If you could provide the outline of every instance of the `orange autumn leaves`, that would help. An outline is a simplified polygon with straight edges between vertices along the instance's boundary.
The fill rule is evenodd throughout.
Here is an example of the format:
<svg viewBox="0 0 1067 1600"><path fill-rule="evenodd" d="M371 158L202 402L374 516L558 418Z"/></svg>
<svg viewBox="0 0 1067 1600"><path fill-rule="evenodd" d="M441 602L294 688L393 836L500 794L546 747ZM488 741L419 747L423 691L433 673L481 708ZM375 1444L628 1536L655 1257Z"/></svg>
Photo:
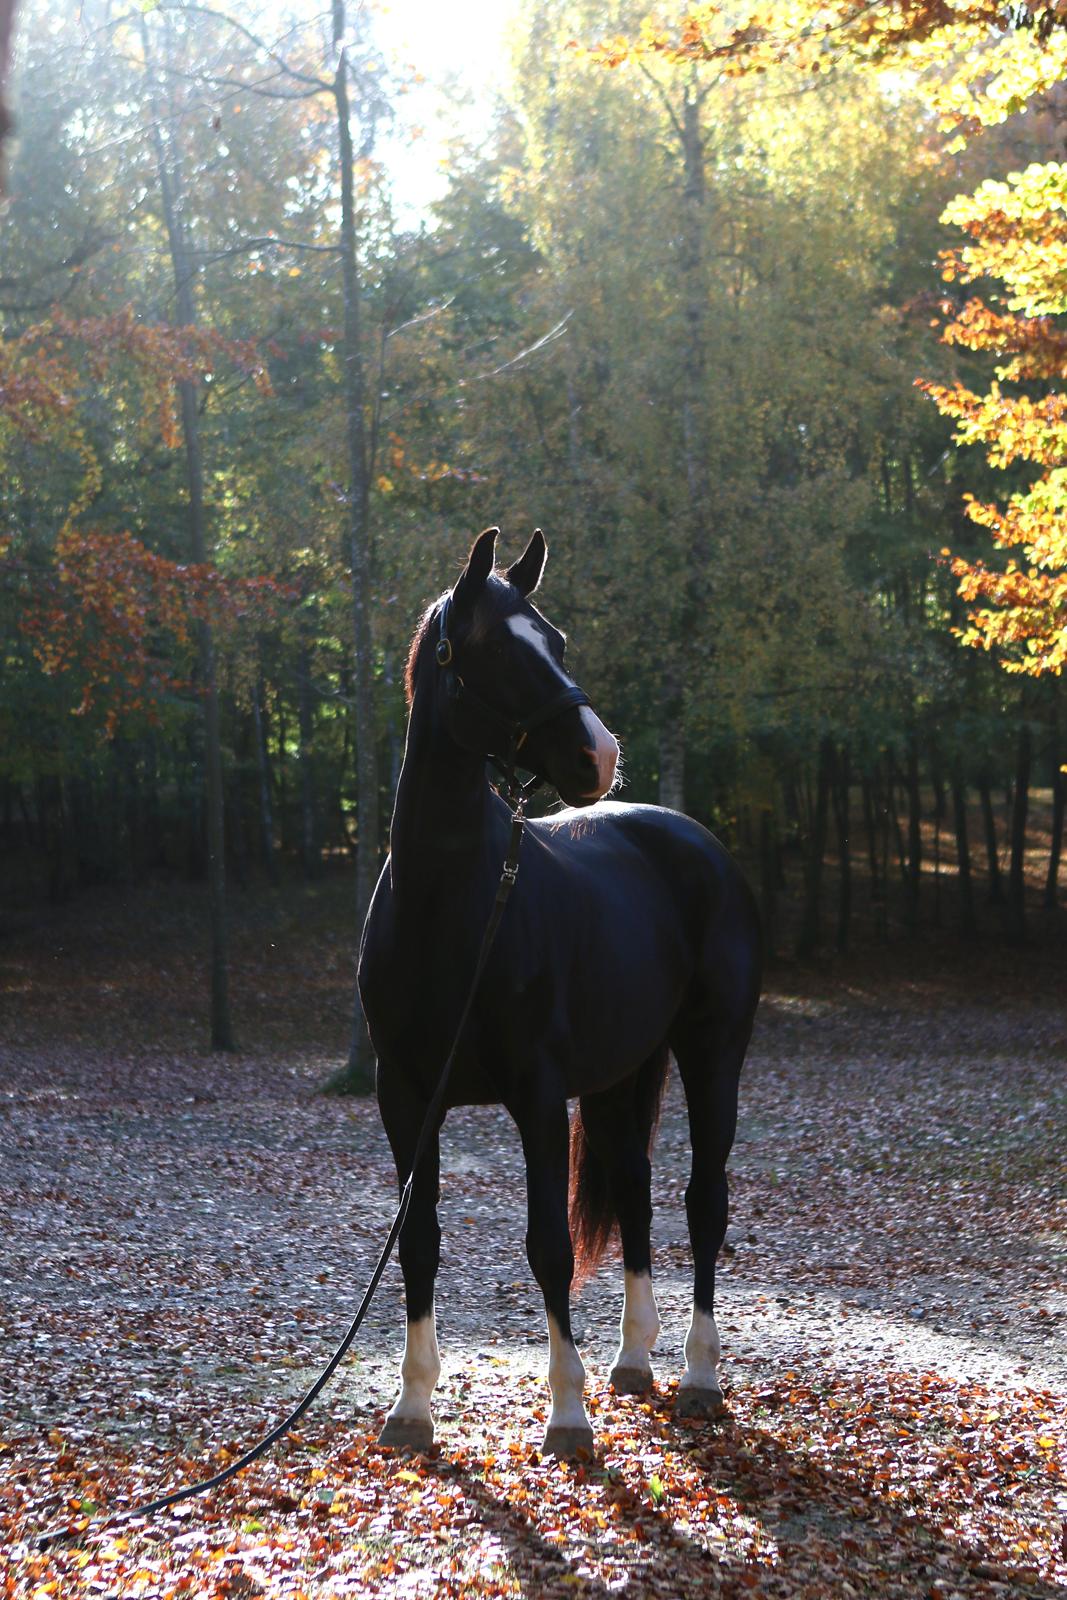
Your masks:
<svg viewBox="0 0 1067 1600"><path fill-rule="evenodd" d="M172 447L179 443L175 389L181 381L198 381L224 362L249 376L261 393L270 394L270 379L253 342L229 339L214 330L145 323L128 307L108 316L75 319L57 311L16 338L0 341L0 422L37 437L75 409L88 383L98 384L115 376L117 364L125 357L129 377L165 444Z"/></svg>
<svg viewBox="0 0 1067 1600"><path fill-rule="evenodd" d="M1067 166L1037 163L1001 182L986 182L971 196L957 197L943 215L966 230L968 243L943 257L943 275L948 282L987 279L1002 284L1006 310L993 310L980 299L970 299L942 331L944 342L1002 358L987 394L977 394L959 382L952 385L921 384L943 413L956 423L956 443L981 445L992 467L1005 469L1022 462L1037 473L1002 506L965 496L967 515L991 534L995 547L1007 555L1003 566L956 556L952 563L961 596L971 608L963 642L998 653L1007 671L1036 675L1061 673L1067 660L1067 397L1059 389L1067 375L1067 331L1058 316L1067 311Z"/></svg>
<svg viewBox="0 0 1067 1600"><path fill-rule="evenodd" d="M270 578L236 580L222 576L214 567L178 564L155 554L129 534L67 528L56 539L54 572L29 594L20 622L46 674L74 673L81 693L74 713L84 714L95 707L102 712L106 732L113 736L123 718L139 712L156 721L163 699L190 686L181 672L181 660L191 658L192 630L199 620L223 630L252 615L268 616L279 590Z"/></svg>
<svg viewBox="0 0 1067 1600"><path fill-rule="evenodd" d="M114 384L138 433L158 436L169 449L178 444L177 387L183 381L199 381L223 362L248 375L260 391L269 393L269 378L254 346L206 330L145 325L129 308L108 317L74 320L59 314L0 344L0 455L21 439L75 462L71 496L46 547L24 527L0 536L0 582L17 596L20 628L47 676L70 675L76 687L71 709L79 716L96 709L109 736L132 714L156 720L165 697L186 688L193 630L199 621L225 628L252 614L265 615L279 591L269 579L231 579L209 566L194 566L166 559L128 532L106 533L86 521L103 484L102 467L80 415L91 388Z"/></svg>
<svg viewBox="0 0 1067 1600"><path fill-rule="evenodd" d="M656 15L647 17L635 35L621 35L601 43L591 55L606 66L655 57L673 64L710 64L727 76L745 76L784 67L815 72L837 65L841 57L857 62L883 63L887 57L922 50L921 66L950 61L960 75L942 75L941 91L951 100L969 82L986 74L972 47L992 39L1007 42L1008 70L1018 77L1017 57L1045 61L1059 23L1067 22L1067 7L1062 0L1022 0L1011 7L999 0L865 0L781 0L775 4L752 5L745 10L708 2L689 6L675 28L665 26ZM960 45L968 50L968 60L960 59ZM1042 77L1040 66L1031 75Z"/></svg>
<svg viewBox="0 0 1067 1600"><path fill-rule="evenodd" d="M571 1464L540 1457L531 1441L543 1416L543 1385L507 1373L478 1392L481 1441L450 1437L427 1455L395 1454L351 1422L315 1424L222 1492L184 1506L167 1525L109 1534L93 1527L92 1517L165 1469L195 1476L227 1459L221 1447L207 1461L171 1460L156 1446L148 1462L96 1435L74 1447L58 1431L24 1430L11 1443L16 1490L0 1512L21 1594L318 1595L341 1588L370 1592L501 1597L523 1593L599 1595L621 1590L676 1596L844 1597L857 1594L997 1597L1045 1594L1063 1570L1058 1505L1063 1485L1063 1428L1056 1395L1031 1389L1004 1391L910 1371L848 1373L813 1362L810 1368L740 1376L720 1425L672 1422L669 1392L636 1403L601 1391L590 1396L600 1440L595 1458ZM35 1554L33 1510L42 1502L63 1504L77 1542Z"/></svg>

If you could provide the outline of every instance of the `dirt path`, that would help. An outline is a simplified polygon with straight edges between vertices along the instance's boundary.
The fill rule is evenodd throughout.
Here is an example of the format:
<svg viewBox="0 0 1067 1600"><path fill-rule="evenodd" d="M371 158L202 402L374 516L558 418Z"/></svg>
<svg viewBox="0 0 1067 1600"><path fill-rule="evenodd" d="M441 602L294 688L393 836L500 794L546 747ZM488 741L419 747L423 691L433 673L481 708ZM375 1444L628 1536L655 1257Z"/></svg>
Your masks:
<svg viewBox="0 0 1067 1600"><path fill-rule="evenodd" d="M780 984L765 1008L748 1068L732 1172L733 1216L718 1294L732 1417L717 1428L669 1421L690 1292L683 1200L688 1154L683 1103L672 1084L655 1153L655 1275L663 1322L653 1403L615 1399L606 1386L619 1310L620 1272L609 1262L576 1303L600 1452L579 1469L540 1461L545 1353L542 1308L525 1263L523 1176L515 1132L498 1111L453 1113L445 1131L439 1316L444 1357L436 1456L413 1461L367 1447L393 1394L403 1330L399 1274L391 1267L356 1355L299 1438L232 1490L163 1524L160 1536L94 1542L46 1560L15 1543L6 1593L342 1595L370 1583L399 1593L699 1593L1067 1596L1064 1400L1067 1396L1067 1204L1064 1193L1067 1015L1053 1004L1010 1010L957 998L789 995ZM84 1505L115 1504L241 1447L301 1389L343 1330L394 1204L394 1178L374 1107L315 1096L329 1063L256 1055L222 1063L194 1054L32 1042L1 1050L4 1239L0 1249L0 1471L8 1535Z"/></svg>

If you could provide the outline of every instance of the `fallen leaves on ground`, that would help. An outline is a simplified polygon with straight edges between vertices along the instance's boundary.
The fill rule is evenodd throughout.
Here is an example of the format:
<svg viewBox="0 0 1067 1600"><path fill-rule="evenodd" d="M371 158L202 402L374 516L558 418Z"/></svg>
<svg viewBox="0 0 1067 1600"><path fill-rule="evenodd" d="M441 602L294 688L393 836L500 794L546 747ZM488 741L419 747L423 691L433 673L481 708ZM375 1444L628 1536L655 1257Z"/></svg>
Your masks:
<svg viewBox="0 0 1067 1600"><path fill-rule="evenodd" d="M1062 1594L1065 1431L1057 1398L1026 1389L1005 1394L924 1374L888 1373L862 1381L828 1378L815 1362L772 1383L734 1380L728 1416L715 1424L672 1422L670 1392L639 1402L599 1388L590 1399L599 1444L594 1458L569 1464L541 1457L536 1447L545 1408L539 1384L509 1375L482 1421L493 1437L489 1448L446 1440L425 1456L377 1447L373 1433L341 1424L306 1429L230 1487L143 1525L90 1535L90 1515L225 1463L225 1448L198 1462L153 1446L130 1452L100 1445L90 1429L19 1433L6 1442L4 1510L8 1528L61 1520L87 1537L44 1555L16 1543L6 1593L160 1595L320 1595L364 1592L370 1586L408 1595L445 1595L602 1594L626 1585L644 1594L970 1596Z"/></svg>
<svg viewBox="0 0 1067 1600"><path fill-rule="evenodd" d="M391 1266L352 1357L294 1434L231 1484L144 1523L101 1528L103 1517L217 1470L262 1435L317 1373L351 1316L395 1204L395 1178L374 1105L316 1096L332 1060L294 1052L298 1015L282 1049L222 1061L147 1036L141 1011L124 1032L113 1009L103 1044L88 1037L85 985L66 1020L61 985L14 1045L0 1046L0 1205L0 1597L322 1599L351 1595L758 1596L819 1600L853 1596L1052 1600L1067 1598L1067 1361L1063 1349L1067 1216L1062 1189L1064 1015L1060 1002L1017 1007L912 987L791 992L781 978L769 996L746 1073L732 1174L733 1219L718 1279L729 1411L717 1424L672 1420L691 1284L682 1195L689 1165L684 1104L672 1085L655 1155L655 1274L663 1321L652 1397L616 1397L607 1383L622 1285L610 1260L575 1303L597 1453L572 1464L539 1455L547 1407L543 1313L524 1258L523 1172L517 1137L498 1108L455 1113L445 1127L439 1307L445 1370L435 1401L439 1442L426 1456L381 1449L374 1440L395 1388L403 1332L399 1273ZM38 1553L33 1535L58 1523L71 1541ZM39 985L47 978L27 957L20 979Z"/></svg>

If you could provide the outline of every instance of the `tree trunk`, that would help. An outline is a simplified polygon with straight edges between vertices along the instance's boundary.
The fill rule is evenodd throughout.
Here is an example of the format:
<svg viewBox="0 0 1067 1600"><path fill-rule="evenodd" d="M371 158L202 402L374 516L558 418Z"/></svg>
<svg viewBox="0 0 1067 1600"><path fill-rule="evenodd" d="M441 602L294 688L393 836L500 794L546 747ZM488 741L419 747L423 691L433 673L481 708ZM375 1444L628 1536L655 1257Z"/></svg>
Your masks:
<svg viewBox="0 0 1067 1600"><path fill-rule="evenodd" d="M333 0L333 42L339 53L333 87L339 143L341 190L340 245L344 308L343 358L348 469L348 561L351 568L356 746L358 843L356 885L356 921L362 931L379 871L379 788L370 606L372 581L369 518L369 490L365 419L365 376L361 334L362 311L354 188L354 155L350 118L347 53L344 47L345 0ZM351 1038L347 1063L326 1085L334 1091L369 1094L373 1087L374 1059L357 987L354 996Z"/></svg>
<svg viewBox="0 0 1067 1600"><path fill-rule="evenodd" d="M46 856L48 879L48 900L57 905L67 902L74 892L75 882L68 801L63 776L56 771L38 780L39 792L38 805Z"/></svg>
<svg viewBox="0 0 1067 1600"><path fill-rule="evenodd" d="M107 860L107 881L117 885L123 881L123 854L124 836L119 775L116 753L114 749L109 752L108 767L107 838L106 854Z"/></svg>
<svg viewBox="0 0 1067 1600"><path fill-rule="evenodd" d="M1058 884L1064 826L1065 806L1067 802L1067 772L1061 771L1064 755L1058 686L1054 685L1052 693L1051 742L1052 772L1052 808L1050 850L1042 903L1045 910L1054 911L1058 906Z"/></svg>
<svg viewBox="0 0 1067 1600"><path fill-rule="evenodd" d="M907 752L908 840L907 873L908 917L909 928L914 931L918 924L921 878L922 849L921 834L921 803L917 739L914 733L909 736Z"/></svg>
<svg viewBox="0 0 1067 1600"><path fill-rule="evenodd" d="M394 805L403 760L405 729L401 708L402 702L396 703L394 693L395 677L392 653L386 652L383 659L383 686L389 703L389 718L387 739L390 811ZM346 748L347 744L347 724L346 720Z"/></svg>
<svg viewBox="0 0 1067 1600"><path fill-rule="evenodd" d="M1011 852L1009 876L1007 922L1009 939L1014 943L1023 944L1026 934L1025 909L1025 859L1026 829L1031 761L1031 737L1029 725L1024 723L1019 732L1011 823Z"/></svg>
<svg viewBox="0 0 1067 1600"><path fill-rule="evenodd" d="M279 824L280 846L284 853L291 845L291 827L288 798L287 769L287 752L288 738L285 702L280 692L277 701L277 758L274 764L274 773L277 797L276 810Z"/></svg>
<svg viewBox="0 0 1067 1600"><path fill-rule="evenodd" d="M850 760L848 746L841 749L836 765L836 781L833 787L834 807L838 838L839 882L837 949L842 953L847 949L851 914L852 894L850 844Z"/></svg>
<svg viewBox="0 0 1067 1600"><path fill-rule="evenodd" d="M680 812L685 810L685 758L684 709L681 687L675 671L676 663L670 663L666 666L660 701L658 747L659 767L658 790L658 804Z"/></svg>
<svg viewBox="0 0 1067 1600"><path fill-rule="evenodd" d="M234 881L242 891L248 888L248 857L244 819L242 774L243 765L238 759L229 777L228 790L228 799L230 822L228 832Z"/></svg>
<svg viewBox="0 0 1067 1600"><path fill-rule="evenodd" d="M811 827L805 875L805 894L801 925L797 943L797 955L806 956L816 948L821 938L821 896L823 863L825 852L827 815L830 795L833 754L832 742L827 735L820 743L816 789L811 816Z"/></svg>
<svg viewBox="0 0 1067 1600"><path fill-rule="evenodd" d="M961 932L967 935L973 934L975 927L975 915L966 808L966 788L958 772L953 775L952 789L958 865L959 905L959 920Z"/></svg>
<svg viewBox="0 0 1067 1600"><path fill-rule="evenodd" d="M277 858L274 846L274 829L271 794L270 765L265 723L264 696L263 682L261 674L255 681L252 698L261 836L261 850L263 863L271 883L277 887L279 880Z"/></svg>
<svg viewBox="0 0 1067 1600"><path fill-rule="evenodd" d="M695 620L707 615L711 597L712 560L707 361L707 316L708 292L704 242L707 193L704 134L701 112L706 94L693 80L685 88L680 117L674 118L683 160L683 189L680 248L684 333L681 386L681 427L686 484L686 541L684 590L676 635L666 650L659 711L659 802L668 807L684 812L686 771L685 690L689 679L690 641L699 635Z"/></svg>
<svg viewBox="0 0 1067 1600"><path fill-rule="evenodd" d="M36 848L40 846L41 842L38 828L28 804L25 791L21 782L18 786L17 796L25 834L27 848Z"/></svg>
<svg viewBox="0 0 1067 1600"><path fill-rule="evenodd" d="M317 837L313 742L313 713L311 687L311 659L307 643L300 646L297 663L299 750L301 811L301 859L305 878L311 880L319 875L320 862Z"/></svg>
<svg viewBox="0 0 1067 1600"><path fill-rule="evenodd" d="M765 954L768 959L773 958L776 942L776 902L778 866L774 844L774 813L767 809L762 809L760 815L760 888L764 946Z"/></svg>
<svg viewBox="0 0 1067 1600"><path fill-rule="evenodd" d="M881 851L880 844L882 833L881 822L886 812L881 800L880 788L877 784L877 766L874 777L864 776L862 783L862 797L867 846L870 887L870 904L875 937L883 943L887 937L885 889L886 883L881 864Z"/></svg>
<svg viewBox="0 0 1067 1600"><path fill-rule="evenodd" d="M198 739L203 732L202 719L199 724L187 723L184 759L179 758L175 764L178 796L179 814L184 823L184 848L186 877L191 882L198 882L205 876L206 868L202 768Z"/></svg>
<svg viewBox="0 0 1067 1600"><path fill-rule="evenodd" d="M125 825L125 849L122 870L123 882L136 883L140 880L143 851L143 829L138 768L135 750L127 740L115 741L114 754L122 767Z"/></svg>
<svg viewBox="0 0 1067 1600"><path fill-rule="evenodd" d="M208 870L210 907L210 1034L212 1049L229 1051L235 1049L229 1001L224 822L225 798L214 643L211 626L202 619L196 625L199 673L204 711ZM193 327L196 321L185 227L180 155L176 138L177 119L166 113L158 95L153 130L159 183L171 258L178 324ZM189 502L189 536L191 560L205 566L208 556L203 470L196 383L189 378L178 382ZM142 16L142 31L146 60L150 60L148 29ZM166 145L162 128L168 128Z"/></svg>
<svg viewBox="0 0 1067 1600"><path fill-rule="evenodd" d="M933 921L935 927L941 927L941 837L945 813L945 787L936 744L931 748L931 777L934 794L934 856L933 865L934 887L934 902Z"/></svg>
<svg viewBox="0 0 1067 1600"><path fill-rule="evenodd" d="M92 885L94 878L95 857L94 842L94 823L90 769L87 762L83 762L80 771L68 780L68 802L75 842L75 868L77 887L81 890Z"/></svg>
<svg viewBox="0 0 1067 1600"><path fill-rule="evenodd" d="M995 817L989 780L987 775L983 774L978 779L978 788L982 812L988 868L988 879L987 900L990 905L1003 905L1004 895L999 859Z"/></svg>
<svg viewBox="0 0 1067 1600"><path fill-rule="evenodd" d="M159 791L158 756L156 736L152 733L146 738L144 749L145 786L145 823L148 842L147 866L153 867L161 864L164 856L164 844Z"/></svg>
<svg viewBox="0 0 1067 1600"><path fill-rule="evenodd" d="M694 599L701 599L711 568L709 433L707 411L707 316L708 290L704 243L707 193L704 136L700 115L705 94L690 84L685 90L680 131L684 166L683 221L681 245L684 302L685 346L683 357L682 425L689 517L689 585L696 585Z"/></svg>
<svg viewBox="0 0 1067 1600"><path fill-rule="evenodd" d="M888 821L891 825L892 833L895 844L898 868L902 884L907 895L909 887L908 864L903 832L901 825L896 796L897 768L892 750L887 754L886 769L886 786ZM886 878L888 884L888 868Z"/></svg>
<svg viewBox="0 0 1067 1600"><path fill-rule="evenodd" d="M1060 769L1060 752L1058 748L1054 752L1053 779L1053 807L1049 861L1043 897L1043 905L1046 910L1056 910L1058 906L1058 883L1064 827L1065 807L1067 803L1067 774Z"/></svg>

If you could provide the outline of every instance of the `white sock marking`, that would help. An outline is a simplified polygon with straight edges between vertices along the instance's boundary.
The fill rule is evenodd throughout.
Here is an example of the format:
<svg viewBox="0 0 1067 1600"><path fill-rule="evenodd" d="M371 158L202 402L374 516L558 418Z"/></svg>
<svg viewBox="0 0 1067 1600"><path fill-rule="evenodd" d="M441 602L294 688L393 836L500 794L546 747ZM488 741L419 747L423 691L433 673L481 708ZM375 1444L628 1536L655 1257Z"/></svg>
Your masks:
<svg viewBox="0 0 1067 1600"><path fill-rule="evenodd" d="M614 1362L616 1368L647 1372L651 1371L649 1355L659 1333L660 1325L650 1274L632 1272L628 1270L624 1274L624 1301L620 1329L620 1346Z"/></svg>
<svg viewBox="0 0 1067 1600"><path fill-rule="evenodd" d="M717 1369L721 1355L721 1344L714 1316L694 1306L692 1318L685 1345L686 1368L680 1380L680 1388L695 1388L719 1391L721 1387L717 1375Z"/></svg>
<svg viewBox="0 0 1067 1600"><path fill-rule="evenodd" d="M558 1324L552 1314L547 1314L550 1345L548 1374L552 1403L548 1427L589 1428L583 1400L585 1370L580 1356L572 1341L564 1338Z"/></svg>
<svg viewBox="0 0 1067 1600"><path fill-rule="evenodd" d="M418 1420L431 1421L431 1398L440 1374L441 1366L435 1326L435 1315L432 1309L429 1315L416 1321L407 1323L405 1349L401 1367L402 1385L401 1391L388 1417L407 1421Z"/></svg>

